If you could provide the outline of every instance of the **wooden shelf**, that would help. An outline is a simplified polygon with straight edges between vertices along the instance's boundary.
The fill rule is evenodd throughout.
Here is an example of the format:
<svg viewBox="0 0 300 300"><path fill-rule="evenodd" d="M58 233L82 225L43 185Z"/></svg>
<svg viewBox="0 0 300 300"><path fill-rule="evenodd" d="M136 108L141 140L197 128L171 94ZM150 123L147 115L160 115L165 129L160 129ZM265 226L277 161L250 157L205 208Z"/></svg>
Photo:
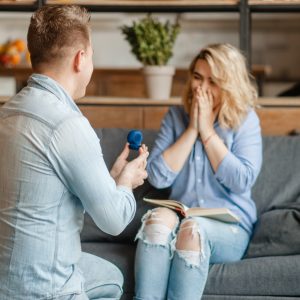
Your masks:
<svg viewBox="0 0 300 300"><path fill-rule="evenodd" d="M116 97L102 97L92 96L90 97L85 97L81 99L74 101L79 105L87 105L94 106L92 105L107 106L150 106L148 107L157 106L164 106L181 105L181 97L173 97L167 100L156 100L145 98L138 98ZM258 108L300 108L300 97L284 97L280 98L268 97L259 97L258 100ZM10 97L8 96L0 96L0 104L5 103Z"/></svg>
<svg viewBox="0 0 300 300"><path fill-rule="evenodd" d="M291 108L296 107L300 108L300 97L280 97L276 98L266 97L262 97L258 99L258 105L261 107L283 108L286 107Z"/></svg>
<svg viewBox="0 0 300 300"><path fill-rule="evenodd" d="M108 97L85 97L81 99L76 101L77 104L82 105L102 105L123 106L148 106L152 107L157 106L165 106L180 105L182 100L178 97L171 98L167 100L154 100L146 98L130 98Z"/></svg>
<svg viewBox="0 0 300 300"><path fill-rule="evenodd" d="M146 6L159 5L179 5L183 6L188 5L235 5L239 4L239 0L86 0L75 0L71 1L73 4L84 5L122 5L142 5ZM46 4L69 4L70 1L66 0L48 0Z"/></svg>
<svg viewBox="0 0 300 300"><path fill-rule="evenodd" d="M286 1L278 0L249 0L249 4L252 5L275 5L273 4L280 5L289 5L300 4L300 0L284 0Z"/></svg>
<svg viewBox="0 0 300 300"><path fill-rule="evenodd" d="M113 106L165 106L180 105L181 103L181 98L177 97L171 98L167 100L154 100L146 98L140 98L106 97L99 97L93 96L91 97L85 97L81 99L74 101L79 105L87 105L94 106L92 105L108 106L106 105ZM8 96L0 96L0 104L3 104L11 98Z"/></svg>

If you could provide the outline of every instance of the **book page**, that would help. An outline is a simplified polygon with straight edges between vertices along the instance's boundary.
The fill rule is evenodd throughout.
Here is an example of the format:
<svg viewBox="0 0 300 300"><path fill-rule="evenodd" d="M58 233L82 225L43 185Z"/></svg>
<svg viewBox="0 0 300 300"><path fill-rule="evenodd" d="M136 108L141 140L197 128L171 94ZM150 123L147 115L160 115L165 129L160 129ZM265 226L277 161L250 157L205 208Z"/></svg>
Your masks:
<svg viewBox="0 0 300 300"><path fill-rule="evenodd" d="M240 218L228 209L226 208L203 208L193 207L195 208L191 208L186 212L187 216L196 216L209 217L220 221L227 222L239 222Z"/></svg>
<svg viewBox="0 0 300 300"><path fill-rule="evenodd" d="M166 208L172 209L179 212L180 213L184 216L186 216L186 212L189 208L183 204L178 201L174 200L160 199L155 199L143 198L143 200L149 203L159 206L168 207Z"/></svg>
<svg viewBox="0 0 300 300"><path fill-rule="evenodd" d="M172 209L181 213L184 217L193 216L206 217L218 220L224 222L234 223L239 222L239 217L229 210L230 209L224 208L206 208L196 207L188 208L187 206L180 202L175 200L159 199L155 199L143 198L143 200L154 205L166 207Z"/></svg>

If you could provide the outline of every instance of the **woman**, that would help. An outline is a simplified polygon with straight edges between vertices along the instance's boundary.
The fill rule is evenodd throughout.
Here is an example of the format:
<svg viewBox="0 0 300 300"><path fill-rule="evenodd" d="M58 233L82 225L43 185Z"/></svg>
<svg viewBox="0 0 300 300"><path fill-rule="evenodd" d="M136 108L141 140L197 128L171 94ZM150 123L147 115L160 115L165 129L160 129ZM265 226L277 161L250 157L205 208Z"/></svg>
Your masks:
<svg viewBox="0 0 300 300"><path fill-rule="evenodd" d="M160 207L148 212L143 218L143 224L137 236L138 242L135 265L136 289L135 299L164 299L193 300L201 298L208 275L209 264L233 262L241 259L247 247L256 218L256 208L251 196L251 189L260 171L262 160L262 144L259 120L254 110L257 93L249 77L244 58L236 48L228 44L216 44L204 48L193 60L190 66L186 92L183 98L183 107L172 107L163 120L161 128L148 162L147 172L150 183L158 188L171 187L171 199L178 200L190 207L226 207L240 217L240 224L226 223L203 217L194 217L180 220L172 210Z"/></svg>

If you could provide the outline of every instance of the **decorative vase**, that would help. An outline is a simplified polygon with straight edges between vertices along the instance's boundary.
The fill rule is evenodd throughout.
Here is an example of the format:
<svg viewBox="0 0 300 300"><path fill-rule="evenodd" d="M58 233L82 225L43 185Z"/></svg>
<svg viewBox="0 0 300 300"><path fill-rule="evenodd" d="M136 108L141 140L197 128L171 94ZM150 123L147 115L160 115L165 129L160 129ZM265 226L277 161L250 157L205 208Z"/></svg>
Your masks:
<svg viewBox="0 0 300 300"><path fill-rule="evenodd" d="M146 90L148 98L155 100L166 100L170 98L172 83L174 73L175 75L175 70L174 66L154 66L144 66L143 71L146 86Z"/></svg>

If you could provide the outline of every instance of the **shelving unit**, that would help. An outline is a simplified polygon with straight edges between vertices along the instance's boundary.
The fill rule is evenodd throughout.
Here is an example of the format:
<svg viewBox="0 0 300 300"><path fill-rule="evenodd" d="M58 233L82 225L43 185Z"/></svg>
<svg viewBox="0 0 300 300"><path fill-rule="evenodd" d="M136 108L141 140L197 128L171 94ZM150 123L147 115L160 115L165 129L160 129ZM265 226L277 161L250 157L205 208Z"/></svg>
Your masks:
<svg viewBox="0 0 300 300"><path fill-rule="evenodd" d="M125 12L164 13L168 12L175 13L202 12L234 12L239 13L239 29L240 47L247 58L249 66L251 65L251 51L252 21L252 15L255 13L300 13L300 0L214 0L76 0L72 1L68 0L38 0L34 1L20 0L5 0L0 2L0 11L33 11L37 8L43 5L50 5L57 4L61 5L73 3L86 6L92 12L98 12L102 13L109 12Z"/></svg>

